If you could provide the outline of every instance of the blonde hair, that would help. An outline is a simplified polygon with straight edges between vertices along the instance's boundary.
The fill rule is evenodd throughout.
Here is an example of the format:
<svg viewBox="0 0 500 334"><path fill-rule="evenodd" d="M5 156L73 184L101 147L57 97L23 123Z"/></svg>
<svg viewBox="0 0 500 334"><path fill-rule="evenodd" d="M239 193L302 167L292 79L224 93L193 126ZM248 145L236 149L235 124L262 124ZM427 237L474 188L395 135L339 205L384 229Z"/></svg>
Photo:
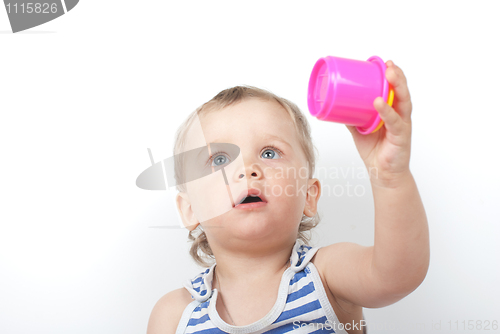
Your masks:
<svg viewBox="0 0 500 334"><path fill-rule="evenodd" d="M216 111L250 98L258 98L269 101L276 101L287 111L293 121L298 134L299 141L304 153L309 166L309 178L313 177L316 159L318 152L311 139L311 132L309 124L305 116L294 103L286 99L279 97L268 91L251 86L236 86L222 91L191 113L176 132L174 148L174 155L185 151L186 135L195 118L206 114L211 111ZM204 231L200 223L195 230L189 232L188 239L192 241L192 245L190 250L190 254L196 263L203 267L209 267L214 263L215 259ZM304 213L299 226L297 238L300 239L307 245L311 237L307 232L317 226L321 219L319 213L312 217L308 217ZM184 168L182 158L176 161L175 170L177 180L183 180L183 174ZM187 192L186 185L182 182L175 187L180 192Z"/></svg>

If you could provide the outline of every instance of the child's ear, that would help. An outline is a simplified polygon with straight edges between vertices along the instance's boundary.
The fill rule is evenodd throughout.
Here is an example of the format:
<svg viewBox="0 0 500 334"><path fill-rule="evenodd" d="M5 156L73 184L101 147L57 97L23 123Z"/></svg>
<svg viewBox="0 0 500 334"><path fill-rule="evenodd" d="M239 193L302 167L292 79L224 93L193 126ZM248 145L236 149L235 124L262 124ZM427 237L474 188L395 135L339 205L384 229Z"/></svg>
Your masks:
<svg viewBox="0 0 500 334"><path fill-rule="evenodd" d="M189 196L184 192L179 192L176 197L176 202L177 208L180 214L183 224L189 231L193 230L200 224L195 215L190 202Z"/></svg>
<svg viewBox="0 0 500 334"><path fill-rule="evenodd" d="M317 206L319 199L321 195L321 186L319 180L314 178L308 180L306 199L305 207L303 212L306 216L311 217L315 216L317 212Z"/></svg>

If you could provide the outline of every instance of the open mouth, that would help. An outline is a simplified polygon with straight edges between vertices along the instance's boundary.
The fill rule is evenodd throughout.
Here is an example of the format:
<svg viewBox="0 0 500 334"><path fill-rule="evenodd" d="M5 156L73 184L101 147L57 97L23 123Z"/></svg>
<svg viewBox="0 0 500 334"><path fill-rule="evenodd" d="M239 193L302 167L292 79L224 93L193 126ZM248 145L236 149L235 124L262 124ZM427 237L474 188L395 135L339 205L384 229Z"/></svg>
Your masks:
<svg viewBox="0 0 500 334"><path fill-rule="evenodd" d="M248 196L244 198L243 199L238 205L241 204L251 203L258 202L263 202L261 198L257 196Z"/></svg>
<svg viewBox="0 0 500 334"><path fill-rule="evenodd" d="M258 189L254 188L249 188L251 189L246 189L242 191L242 192L234 202L234 207L238 207L241 209L247 209L251 210L265 206L267 202L265 195Z"/></svg>

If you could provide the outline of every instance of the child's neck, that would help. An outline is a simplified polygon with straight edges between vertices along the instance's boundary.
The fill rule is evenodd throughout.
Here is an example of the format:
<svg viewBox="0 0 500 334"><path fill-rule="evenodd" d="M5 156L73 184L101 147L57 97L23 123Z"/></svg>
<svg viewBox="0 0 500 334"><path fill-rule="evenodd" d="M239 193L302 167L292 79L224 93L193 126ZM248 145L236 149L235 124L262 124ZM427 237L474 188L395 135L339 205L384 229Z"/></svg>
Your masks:
<svg viewBox="0 0 500 334"><path fill-rule="evenodd" d="M216 269L218 277L226 290L240 289L246 286L258 286L274 278L280 278L285 270L289 267L289 262L293 245L294 244L278 249L261 250L259 253L250 251L244 252L237 250L233 251L230 249L225 248L211 247L216 259Z"/></svg>

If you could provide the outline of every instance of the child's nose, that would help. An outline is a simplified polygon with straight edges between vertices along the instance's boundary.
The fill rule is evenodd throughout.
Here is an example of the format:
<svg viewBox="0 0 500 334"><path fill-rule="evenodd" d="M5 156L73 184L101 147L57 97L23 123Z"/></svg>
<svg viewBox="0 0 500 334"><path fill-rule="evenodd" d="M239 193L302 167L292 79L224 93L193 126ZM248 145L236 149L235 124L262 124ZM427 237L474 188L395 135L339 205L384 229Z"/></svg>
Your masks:
<svg viewBox="0 0 500 334"><path fill-rule="evenodd" d="M251 175L255 177L256 176L258 176L256 172L252 172L252 174ZM244 174L240 174L239 177L239 178L243 178L244 176Z"/></svg>
<svg viewBox="0 0 500 334"><path fill-rule="evenodd" d="M239 172L238 176L238 180L241 180L247 177L250 179L259 179L263 176L263 172L258 164L250 164L252 165L242 167L245 168Z"/></svg>

